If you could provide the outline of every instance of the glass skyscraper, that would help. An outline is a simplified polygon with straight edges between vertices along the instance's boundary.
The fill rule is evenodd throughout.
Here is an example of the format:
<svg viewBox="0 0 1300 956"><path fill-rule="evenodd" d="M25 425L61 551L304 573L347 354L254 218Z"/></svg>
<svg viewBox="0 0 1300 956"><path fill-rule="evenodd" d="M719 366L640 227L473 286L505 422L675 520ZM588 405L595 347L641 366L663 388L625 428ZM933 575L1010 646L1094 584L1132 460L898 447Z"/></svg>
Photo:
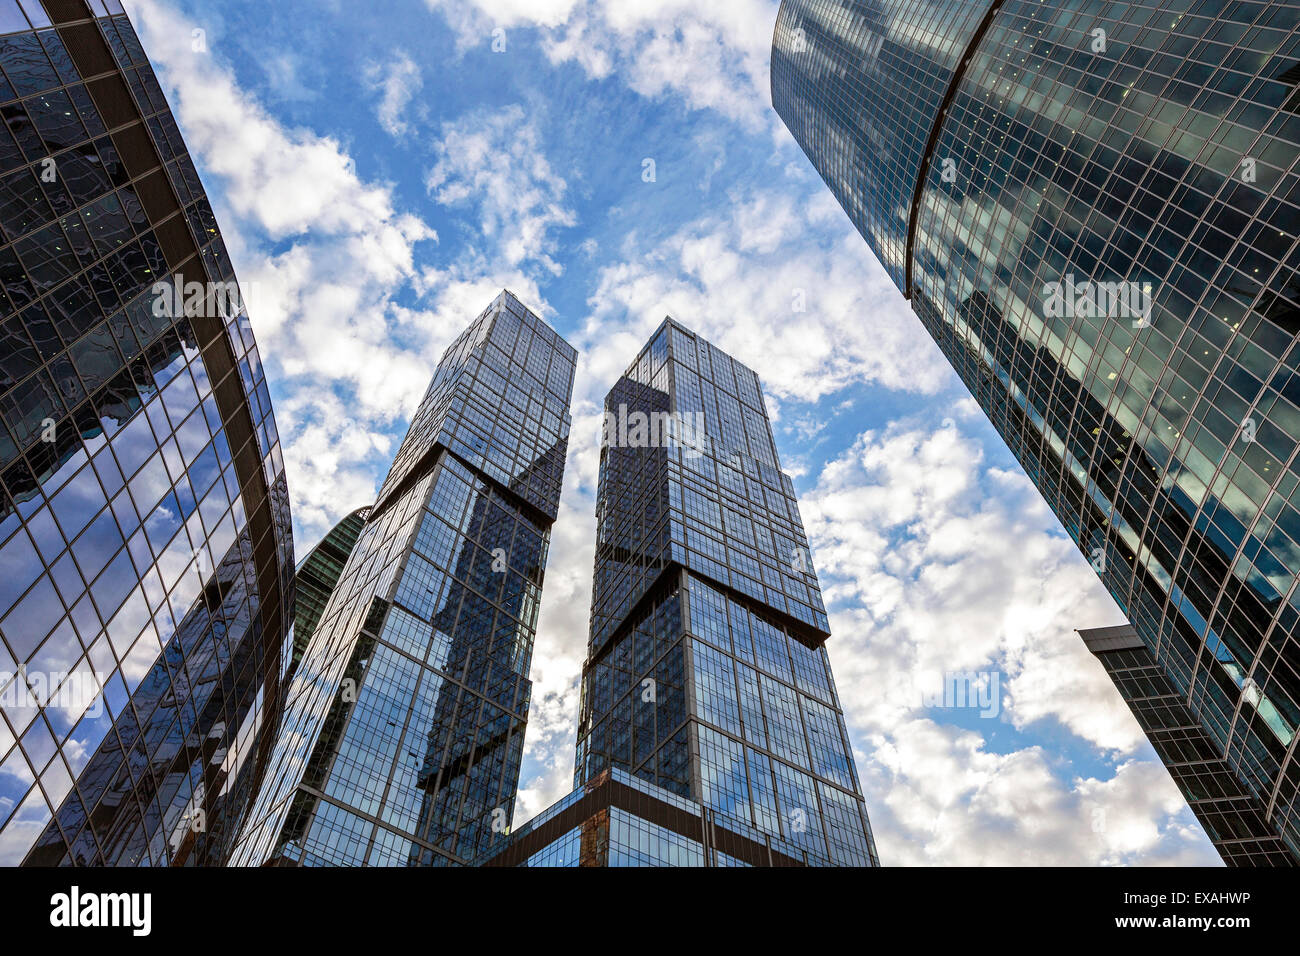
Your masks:
<svg viewBox="0 0 1300 956"><path fill-rule="evenodd" d="M298 565L295 576L296 599L294 612L292 653L287 664L285 679L291 679L328 603L370 512L370 507L355 510L340 520Z"/></svg>
<svg viewBox="0 0 1300 956"><path fill-rule="evenodd" d="M757 374L670 318L665 321L607 396L597 504L598 527L588 656L584 666L574 794L523 827L491 865L875 865L878 861L826 652L827 618L790 478L781 470Z"/></svg>
<svg viewBox="0 0 1300 956"><path fill-rule="evenodd" d="M279 688L293 588L293 550L281 453L259 356L213 213L140 42L117 0L0 0L0 613L0 864L182 865L224 863L255 791L278 718Z"/></svg>
<svg viewBox="0 0 1300 956"><path fill-rule="evenodd" d="M466 864L504 842L513 810L531 688L528 675L550 533L558 507L570 426L569 406L577 353L509 292L503 292L446 350L289 685L286 716L269 773L233 862L240 865L306 865L437 866Z"/></svg>
<svg viewBox="0 0 1300 956"><path fill-rule="evenodd" d="M1292 854L1300 858L1300 674L1300 496L1300 347L1300 247L1295 240L1300 219L1300 8L1293 2L1028 0L783 0L774 35L770 76L775 109L1128 617L1147 653Z"/></svg>

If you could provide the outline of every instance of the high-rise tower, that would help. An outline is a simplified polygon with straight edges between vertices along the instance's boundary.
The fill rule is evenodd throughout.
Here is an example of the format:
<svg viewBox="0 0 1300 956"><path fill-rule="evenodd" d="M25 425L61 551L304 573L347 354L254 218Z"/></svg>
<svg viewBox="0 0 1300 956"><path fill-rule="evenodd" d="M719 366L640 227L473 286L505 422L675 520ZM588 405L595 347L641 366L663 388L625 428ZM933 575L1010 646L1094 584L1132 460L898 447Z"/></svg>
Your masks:
<svg viewBox="0 0 1300 956"><path fill-rule="evenodd" d="M0 547L0 864L178 865L224 863L256 787L279 712L279 683L293 587L293 549L281 452L256 345L213 213L152 69L118 0L0 0Z"/></svg>
<svg viewBox="0 0 1300 956"><path fill-rule="evenodd" d="M504 292L447 348L290 683L286 715L272 765L234 862L245 865L454 865L467 863L503 841L513 809L531 686L528 675L551 525L556 516L567 448L575 350L508 292Z"/></svg>
<svg viewBox="0 0 1300 956"><path fill-rule="evenodd" d="M873 865L878 861L825 648L829 626L790 478L781 470L757 374L671 319L667 318L607 396L597 504L598 523L590 638L583 679L574 794L523 827L493 865Z"/></svg>
<svg viewBox="0 0 1300 956"><path fill-rule="evenodd" d="M369 506L352 511L337 523L298 564L295 574L296 599L294 612L292 653L286 663L286 681L292 678L318 624L370 512Z"/></svg>
<svg viewBox="0 0 1300 956"><path fill-rule="evenodd" d="M1300 278L1300 148L1300 9L1293 2L1221 3L1204 0L1045 3L1030 0L783 0L774 34L770 78L775 109L1130 620L1150 656L1291 852L1300 859L1300 646L1300 461Z"/></svg>

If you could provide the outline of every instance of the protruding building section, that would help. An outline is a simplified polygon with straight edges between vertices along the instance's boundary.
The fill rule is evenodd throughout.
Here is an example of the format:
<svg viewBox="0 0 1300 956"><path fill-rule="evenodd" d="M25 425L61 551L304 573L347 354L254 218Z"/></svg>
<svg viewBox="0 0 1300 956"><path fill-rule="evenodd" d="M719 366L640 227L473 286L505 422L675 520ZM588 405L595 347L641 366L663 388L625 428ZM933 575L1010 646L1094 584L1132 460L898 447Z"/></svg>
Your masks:
<svg viewBox="0 0 1300 956"><path fill-rule="evenodd" d="M773 106L1000 434L1101 578L1195 722L1294 856L1300 852L1300 459L1300 94L1300 8L1288 0L1240 4L1044 3L1039 0L783 0L775 26L771 62Z"/></svg>
<svg viewBox="0 0 1300 956"><path fill-rule="evenodd" d="M1266 807L1243 787L1187 707L1185 699L1170 682L1130 624L1078 631L1090 651L1097 656L1227 866L1292 866L1297 862L1267 821Z"/></svg>
<svg viewBox="0 0 1300 956"><path fill-rule="evenodd" d="M575 854L584 865L875 865L876 853L826 652L827 618L790 478L782 472L756 373L668 318L606 398L597 509L598 526L589 650L584 668L574 795L520 830L507 854L492 864L571 865Z"/></svg>
<svg viewBox="0 0 1300 956"><path fill-rule="evenodd" d="M513 810L531 687L528 675L550 533L558 506L570 425L569 411L576 352L509 292L503 292L447 349L290 683L287 713L270 772L234 861L241 865L463 865L503 844Z"/></svg>
<svg viewBox="0 0 1300 956"><path fill-rule="evenodd" d="M802 851L728 815L719 815L698 803L661 788L617 768L609 768L516 831L508 847L485 862L485 866L564 867L683 867L806 866L809 861Z"/></svg>
<svg viewBox="0 0 1300 956"><path fill-rule="evenodd" d="M293 547L282 456L257 347L213 212L159 84L119 0L0 0L0 492L0 865L219 865L226 862L260 779L278 720L293 585Z"/></svg>

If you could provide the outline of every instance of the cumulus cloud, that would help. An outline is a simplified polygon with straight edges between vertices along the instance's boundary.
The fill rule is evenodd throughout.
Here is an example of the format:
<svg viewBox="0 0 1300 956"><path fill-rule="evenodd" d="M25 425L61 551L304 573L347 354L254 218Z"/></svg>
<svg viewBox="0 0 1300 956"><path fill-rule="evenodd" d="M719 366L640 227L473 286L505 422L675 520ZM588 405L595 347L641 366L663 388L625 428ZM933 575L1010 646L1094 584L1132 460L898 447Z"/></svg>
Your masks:
<svg viewBox="0 0 1300 956"><path fill-rule="evenodd" d="M418 402L440 349L451 339L456 326L437 310L399 313L393 297L417 278L416 245L438 238L423 220L399 208L390 185L364 181L341 143L308 130L287 128L236 83L232 73L213 52L197 52L171 38L190 35L190 23L160 0L134 0L130 11L192 152L209 186L227 244L278 400L276 409L298 526L307 531L298 548L308 547L340 516L369 501L378 469L374 452L387 446L386 431Z"/></svg>
<svg viewBox="0 0 1300 956"><path fill-rule="evenodd" d="M800 504L831 613L830 657L852 733L882 856L899 863L1114 863L1217 860L1163 766L1129 759L1144 741L1140 729L1074 629L1120 622L1122 616L1026 477L987 464L966 404L944 422L938 404L927 415L861 434L846 453L828 462ZM988 724L1024 733L1052 722L1122 762L1106 780L1080 775L1064 782L1053 768L1064 758L1016 733L1017 750L994 752L984 734L957 725L933 705L946 680L961 674L986 675L1001 692Z"/></svg>
<svg viewBox="0 0 1300 956"><path fill-rule="evenodd" d="M1045 717L1056 717L1074 733L1105 749L1130 752L1141 742L1140 730L1117 698L1108 678L1095 666L1074 628L1120 622L1121 614L1025 476L986 465L980 444L956 422L928 430L916 422L895 421L882 430L863 433L846 453L824 465L816 487L800 503L827 600L846 612L834 646L852 656L843 669L845 706L866 726L884 725L903 710L920 708L922 692L941 683L945 673L997 671L1005 676L1008 718L1020 728ZM872 677L882 671L891 675L884 693Z"/></svg>
<svg viewBox="0 0 1300 956"><path fill-rule="evenodd" d="M525 761L533 765L531 775L521 775L519 795L514 818L517 825L540 813L572 789L581 671L586 655L596 530L595 505L603 399L612 381L593 373L590 353L580 352L575 378L571 436L560 508L553 529L530 675L533 685L525 747ZM625 365L635 352L624 356Z"/></svg>
<svg viewBox="0 0 1300 956"><path fill-rule="evenodd" d="M1051 755L1034 746L1004 754L989 752L981 735L917 718L897 725L889 735L874 739L871 759L859 761L881 859L889 865L974 865L1031 866L1096 864L1209 865L1217 859L1163 767L1152 763L1126 762L1108 779L1076 778L1064 785L1052 771Z"/></svg>
<svg viewBox="0 0 1300 956"><path fill-rule="evenodd" d="M593 450L584 442L581 448L571 450L565 477L565 489L553 531L530 677L533 683L526 740L526 759L535 765L531 774L522 776L514 820L521 824L554 803L572 789L579 696L579 677L586 654L596 524L593 511L594 489L574 467Z"/></svg>

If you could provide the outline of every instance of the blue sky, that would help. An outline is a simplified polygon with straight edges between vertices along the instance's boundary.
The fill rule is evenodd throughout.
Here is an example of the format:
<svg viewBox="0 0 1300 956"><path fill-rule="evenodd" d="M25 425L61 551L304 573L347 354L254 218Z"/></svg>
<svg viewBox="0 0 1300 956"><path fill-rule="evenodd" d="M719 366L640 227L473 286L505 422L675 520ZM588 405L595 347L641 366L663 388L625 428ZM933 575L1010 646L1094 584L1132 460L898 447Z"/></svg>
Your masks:
<svg viewBox="0 0 1300 956"><path fill-rule="evenodd" d="M385 0L381 5L322 0L126 0L217 210L266 363L287 465L300 554L346 512L371 501L444 346L504 287L509 287L580 350L571 450L547 576L533 666L534 694L516 824L568 792L590 595L600 400L664 315L670 313L755 369L763 380L785 469L793 475L832 619L830 653L882 859L886 864L1217 864L1218 858L1075 628L1120 623L1122 616L942 358L771 109L766 69L777 0ZM926 705L948 673L973 671L997 679L997 714Z"/></svg>

